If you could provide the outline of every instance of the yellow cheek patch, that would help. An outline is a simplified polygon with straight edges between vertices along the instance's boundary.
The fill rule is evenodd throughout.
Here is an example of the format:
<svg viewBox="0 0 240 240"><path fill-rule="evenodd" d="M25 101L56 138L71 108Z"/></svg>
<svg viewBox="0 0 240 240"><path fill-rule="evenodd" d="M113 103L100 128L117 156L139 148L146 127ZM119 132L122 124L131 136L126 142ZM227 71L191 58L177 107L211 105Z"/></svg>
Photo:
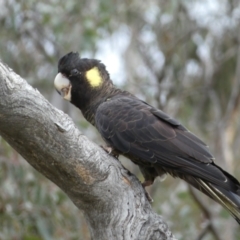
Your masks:
<svg viewBox="0 0 240 240"><path fill-rule="evenodd" d="M86 72L86 78L89 83L92 87L97 87L101 85L103 81L99 71L97 67L95 67Z"/></svg>

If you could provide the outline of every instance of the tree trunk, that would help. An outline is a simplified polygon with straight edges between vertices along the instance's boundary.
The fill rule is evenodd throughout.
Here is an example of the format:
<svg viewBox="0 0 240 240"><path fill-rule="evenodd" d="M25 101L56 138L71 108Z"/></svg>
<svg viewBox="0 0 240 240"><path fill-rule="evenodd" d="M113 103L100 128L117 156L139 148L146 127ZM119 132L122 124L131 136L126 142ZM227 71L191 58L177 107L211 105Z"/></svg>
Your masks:
<svg viewBox="0 0 240 240"><path fill-rule="evenodd" d="M158 239L175 239L174 237L160 216L154 213L147 199L144 191L138 179L122 166L120 162L108 154L98 146L86 138L76 127L71 119L61 111L53 107L37 90L32 88L28 83L1 62L0 64L0 135L36 169L61 188L69 197L77 207L83 211L88 222L92 238L100 240L113 239L137 240Z"/></svg>

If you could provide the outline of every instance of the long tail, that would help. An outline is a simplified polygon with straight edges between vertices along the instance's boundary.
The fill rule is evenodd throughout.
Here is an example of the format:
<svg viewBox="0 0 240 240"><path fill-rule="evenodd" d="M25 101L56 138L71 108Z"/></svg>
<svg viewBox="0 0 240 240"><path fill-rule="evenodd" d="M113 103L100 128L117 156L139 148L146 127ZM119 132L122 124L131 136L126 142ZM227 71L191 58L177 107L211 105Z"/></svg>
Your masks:
<svg viewBox="0 0 240 240"><path fill-rule="evenodd" d="M240 195L224 189L218 186L214 186L213 184L206 182L200 179L198 179L199 185L207 192L210 197L219 203L224 207L231 213L238 223L239 225L240 223Z"/></svg>
<svg viewBox="0 0 240 240"><path fill-rule="evenodd" d="M206 181L201 179L192 177L185 179L188 182L202 192L220 204L229 211L239 224L240 224L240 186L239 184L235 184L239 182L229 174L227 174L228 176L228 181L232 181L231 184L234 188L230 190Z"/></svg>

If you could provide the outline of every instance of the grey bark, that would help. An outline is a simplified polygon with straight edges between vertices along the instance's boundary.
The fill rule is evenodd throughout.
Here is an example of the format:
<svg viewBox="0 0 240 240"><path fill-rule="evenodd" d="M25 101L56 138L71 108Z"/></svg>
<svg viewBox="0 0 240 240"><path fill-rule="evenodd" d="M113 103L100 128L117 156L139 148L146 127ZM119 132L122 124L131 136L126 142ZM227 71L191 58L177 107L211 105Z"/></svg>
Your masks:
<svg viewBox="0 0 240 240"><path fill-rule="evenodd" d="M86 138L76 127L71 119L61 111L53 107L37 90L32 88L28 83L0 61L0 133L2 137L36 169L61 188L69 197L78 208L83 211L89 225L92 239L104 240L109 239L139 240L156 239L175 239L167 225L160 216L154 213L145 195L145 193L138 179L122 166L118 160L110 156L101 148Z"/></svg>

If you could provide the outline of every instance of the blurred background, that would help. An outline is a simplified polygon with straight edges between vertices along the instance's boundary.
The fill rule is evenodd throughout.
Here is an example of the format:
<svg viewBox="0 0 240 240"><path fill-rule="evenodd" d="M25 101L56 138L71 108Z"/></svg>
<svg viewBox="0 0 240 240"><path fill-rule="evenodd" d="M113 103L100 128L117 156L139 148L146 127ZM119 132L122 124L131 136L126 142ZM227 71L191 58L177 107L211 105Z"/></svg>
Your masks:
<svg viewBox="0 0 240 240"><path fill-rule="evenodd" d="M57 71L57 62L60 57L71 51L78 51L82 57L98 58L106 65L112 79L116 85L131 92L154 106L159 108L176 118L184 125L208 144L219 165L240 179L240 15L240 0L150 0L146 1L130 0L90 0L82 1L70 0L66 1L56 0L0 0L0 58L37 89L55 106L70 115L83 133L98 144L102 143L97 131L84 120L79 110L61 99L54 90L53 81ZM88 228L83 215L60 189L36 171L0 137L0 239L46 240L61 239L90 239ZM148 189L154 200L153 207L155 211L163 216L178 239L201 240L240 239L240 230L235 221L223 208L198 192L193 190L181 180L175 180L169 176L163 181L157 180L154 185ZM142 177L137 167L127 160L121 159L124 165L142 180Z"/></svg>

